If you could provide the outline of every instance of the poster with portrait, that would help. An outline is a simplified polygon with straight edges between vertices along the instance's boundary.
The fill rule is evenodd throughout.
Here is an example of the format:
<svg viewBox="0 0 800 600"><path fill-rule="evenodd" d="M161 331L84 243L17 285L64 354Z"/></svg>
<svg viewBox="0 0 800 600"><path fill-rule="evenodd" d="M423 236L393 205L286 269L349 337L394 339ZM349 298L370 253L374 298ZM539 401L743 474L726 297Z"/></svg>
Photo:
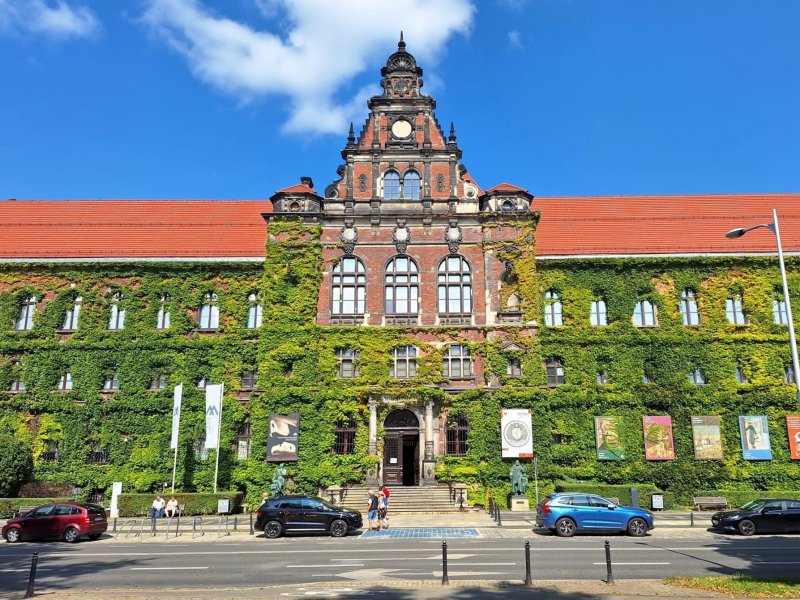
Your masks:
<svg viewBox="0 0 800 600"><path fill-rule="evenodd" d="M502 409L501 414L501 454L503 458L533 458L531 409Z"/></svg>
<svg viewBox="0 0 800 600"><path fill-rule="evenodd" d="M800 415L786 415L786 422L789 441L790 455L792 460L800 460Z"/></svg>
<svg viewBox="0 0 800 600"><path fill-rule="evenodd" d="M267 462L294 462L298 460L298 451L299 421L300 417L299 413L292 413L287 415L271 414L269 421L269 435L267 441Z"/></svg>
<svg viewBox="0 0 800 600"><path fill-rule="evenodd" d="M692 416L691 419L695 458L701 460L721 460L723 457L723 453L720 422L720 416Z"/></svg>
<svg viewBox="0 0 800 600"><path fill-rule="evenodd" d="M613 416L594 416L597 456L599 460L623 460L625 456L619 433L619 417Z"/></svg>
<svg viewBox="0 0 800 600"><path fill-rule="evenodd" d="M768 421L767 416L760 415L758 416L739 416L739 425L743 456L743 460L771 460L772 456L768 427Z"/></svg>
<svg viewBox="0 0 800 600"><path fill-rule="evenodd" d="M675 455L672 430L671 416L643 416L643 425L645 456L647 461L671 460L675 460Z"/></svg>

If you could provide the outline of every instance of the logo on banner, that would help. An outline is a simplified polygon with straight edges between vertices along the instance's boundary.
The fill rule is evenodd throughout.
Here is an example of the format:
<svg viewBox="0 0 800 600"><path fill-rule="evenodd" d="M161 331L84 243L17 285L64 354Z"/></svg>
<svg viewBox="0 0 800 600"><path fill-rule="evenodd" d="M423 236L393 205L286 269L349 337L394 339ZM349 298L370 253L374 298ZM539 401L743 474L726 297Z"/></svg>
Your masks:
<svg viewBox="0 0 800 600"><path fill-rule="evenodd" d="M501 453L503 458L533 458L531 414L530 409L503 409L501 413Z"/></svg>
<svg viewBox="0 0 800 600"><path fill-rule="evenodd" d="M516 420L507 424L504 430L504 438L512 446L517 447L525 445L530 440L530 434L525 424L522 421Z"/></svg>

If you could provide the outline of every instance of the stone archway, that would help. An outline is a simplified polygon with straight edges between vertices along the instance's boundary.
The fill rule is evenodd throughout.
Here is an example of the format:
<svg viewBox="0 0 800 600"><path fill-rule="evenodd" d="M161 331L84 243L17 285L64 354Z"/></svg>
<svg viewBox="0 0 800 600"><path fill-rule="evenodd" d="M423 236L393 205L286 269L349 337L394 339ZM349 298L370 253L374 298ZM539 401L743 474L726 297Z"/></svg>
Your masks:
<svg viewBox="0 0 800 600"><path fill-rule="evenodd" d="M397 409L389 413L384 420L385 437L384 442L383 471L383 479L385 484L409 486L419 485L420 475L420 421L415 413L407 409Z"/></svg>

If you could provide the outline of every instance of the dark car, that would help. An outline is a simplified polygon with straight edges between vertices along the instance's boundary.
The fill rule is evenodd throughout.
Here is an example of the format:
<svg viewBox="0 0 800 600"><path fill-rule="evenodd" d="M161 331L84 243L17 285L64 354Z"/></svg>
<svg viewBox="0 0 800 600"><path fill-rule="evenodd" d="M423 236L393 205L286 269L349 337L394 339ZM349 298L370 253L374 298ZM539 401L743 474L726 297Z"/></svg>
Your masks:
<svg viewBox="0 0 800 600"><path fill-rule="evenodd" d="M335 537L343 537L350 531L362 528L362 516L360 512L334 505L318 497L293 495L267 499L258 509L255 528L264 531L265 538L276 538L287 532L329 533Z"/></svg>
<svg viewBox="0 0 800 600"><path fill-rule="evenodd" d="M611 530L626 531L632 536L638 537L643 536L654 527L653 513L647 510L619 505L605 498L593 494L581 493L555 493L550 495L537 507L536 526L547 528L562 537L570 537L577 532L606 531Z"/></svg>
<svg viewBox="0 0 800 600"><path fill-rule="evenodd" d="M40 506L8 521L2 529L2 535L9 544L24 540L47 539L62 539L71 543L77 542L83 535L91 539L97 539L107 530L108 524L104 508L98 505L82 503L54 503Z"/></svg>
<svg viewBox="0 0 800 600"><path fill-rule="evenodd" d="M800 500L792 499L784 499L767 498L750 501L739 509L718 512L711 516L712 529L721 531L734 532L747 536L757 533L775 533L800 532Z"/></svg>

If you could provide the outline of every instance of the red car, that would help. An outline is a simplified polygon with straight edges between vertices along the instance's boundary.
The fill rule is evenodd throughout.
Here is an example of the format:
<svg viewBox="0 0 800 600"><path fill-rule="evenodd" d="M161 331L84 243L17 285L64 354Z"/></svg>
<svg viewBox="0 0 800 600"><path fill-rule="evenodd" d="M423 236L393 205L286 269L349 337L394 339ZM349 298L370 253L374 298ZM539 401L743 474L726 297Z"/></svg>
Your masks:
<svg viewBox="0 0 800 600"><path fill-rule="evenodd" d="M42 505L24 514L9 520L2 529L2 536L8 543L13 543L23 540L46 539L62 539L71 543L77 542L83 535L91 539L97 539L107 530L108 526L105 509L98 505L82 503L58 503Z"/></svg>

